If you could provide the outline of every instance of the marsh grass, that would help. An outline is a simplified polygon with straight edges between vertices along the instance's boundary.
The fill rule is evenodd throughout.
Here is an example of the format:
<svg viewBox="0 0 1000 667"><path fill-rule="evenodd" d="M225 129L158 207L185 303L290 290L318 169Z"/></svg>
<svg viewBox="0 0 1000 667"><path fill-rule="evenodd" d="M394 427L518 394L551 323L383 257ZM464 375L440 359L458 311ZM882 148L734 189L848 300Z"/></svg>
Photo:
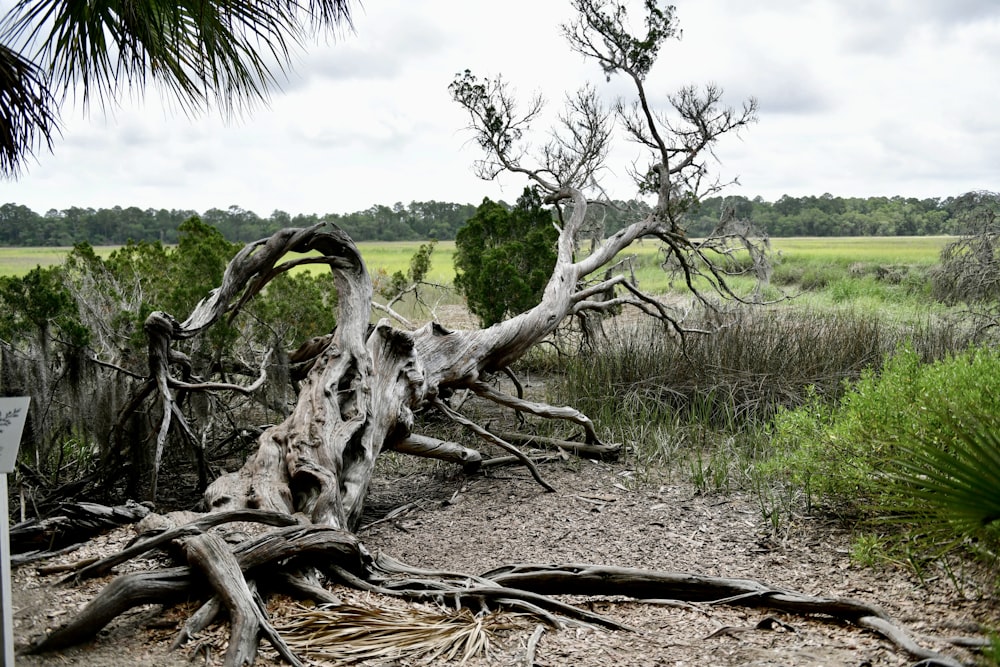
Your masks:
<svg viewBox="0 0 1000 667"><path fill-rule="evenodd" d="M943 318L928 318L918 321L874 316L868 311L799 308L765 309L748 307L739 312L731 325L711 335L689 334L684 342L655 325L633 323L609 330L604 344L583 356L563 358L551 371L548 400L578 407L609 432L608 440L626 443L628 454L639 476L650 476L648 469L680 470L701 492L744 489L756 495L763 516L778 530L796 511L809 511L812 494L808 479L797 485L784 485L759 466L773 456L772 420L778 413L813 403L834 404L863 373L877 371L892 351L906 341L922 361L929 362L969 347L970 335Z"/></svg>
<svg viewBox="0 0 1000 667"><path fill-rule="evenodd" d="M846 314L805 311L794 314L773 310L741 310L732 324L711 335L689 334L683 342L658 325L640 323L609 330L606 342L593 354L565 361L552 387L555 397L612 420L628 404L632 412L638 408L644 419L655 421L680 415L687 421L718 428L734 428L743 424L764 422L780 407L802 403L809 386L826 395L837 396L845 379L857 377L863 368L878 362L895 341L890 325L879 319Z"/></svg>

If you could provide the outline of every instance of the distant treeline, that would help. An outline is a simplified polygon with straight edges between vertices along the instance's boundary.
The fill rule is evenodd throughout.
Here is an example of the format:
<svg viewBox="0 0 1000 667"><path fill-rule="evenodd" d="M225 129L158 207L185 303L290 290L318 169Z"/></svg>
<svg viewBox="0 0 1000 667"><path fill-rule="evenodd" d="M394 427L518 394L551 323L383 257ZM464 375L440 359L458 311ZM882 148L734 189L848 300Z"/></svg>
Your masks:
<svg viewBox="0 0 1000 667"><path fill-rule="evenodd" d="M925 199L897 197L842 198L830 195L794 197L784 196L772 203L758 198L751 199L737 196L709 198L703 201L697 211L692 213L687 228L692 235L701 236L711 231L726 208L738 218L748 218L773 237L806 236L895 236L958 235L968 233L977 225L982 224L984 213L1000 211L1000 193L977 191L954 197Z"/></svg>
<svg viewBox="0 0 1000 667"><path fill-rule="evenodd" d="M475 212L477 205L430 201L388 206L379 205L350 214L294 215L276 209L266 218L236 206L205 211L127 208L94 209L76 207L39 214L25 206L10 203L0 206L0 246L68 246L84 240L92 245L121 245L129 241L161 241L169 244L176 243L178 226L194 214L220 231L229 241L244 242L265 238L280 228L309 226L321 221L333 221L358 241L454 240L457 231ZM688 214L687 229L692 236L704 236L712 231L724 214L749 219L771 236L877 236L962 234L968 232L985 210L1000 211L1000 194L980 191L953 197L924 199L896 197L841 198L830 195L794 197L784 196L774 202L737 196L707 198ZM616 202L614 207L590 207L597 227L608 236L649 210L644 201Z"/></svg>

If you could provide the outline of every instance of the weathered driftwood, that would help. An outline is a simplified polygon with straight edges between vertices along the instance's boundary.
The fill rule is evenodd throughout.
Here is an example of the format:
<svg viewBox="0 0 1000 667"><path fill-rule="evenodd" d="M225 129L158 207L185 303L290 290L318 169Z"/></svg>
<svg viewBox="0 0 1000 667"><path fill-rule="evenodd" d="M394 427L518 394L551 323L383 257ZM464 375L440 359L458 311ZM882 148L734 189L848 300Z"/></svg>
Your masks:
<svg viewBox="0 0 1000 667"><path fill-rule="evenodd" d="M384 556L373 558L352 533L336 528L312 525L279 528L233 546L210 531L206 522L192 522L169 532L186 550L189 566L125 575L112 581L73 621L56 630L33 647L33 651L50 651L91 639L113 618L138 604L163 603L200 596L206 601L181 629L174 645L178 646L201 630L226 608L233 629L224 664L233 665L251 664L260 635L265 636L289 664L301 664L267 621L255 589L263 585L314 601L336 602L336 595L278 566L293 557L297 567L324 572L330 579L357 588L414 601L464 605L476 609L508 609L531 614L557 628L566 623L580 623L624 631L631 629L610 618L556 600L552 595L618 596L660 602L664 599L708 604L755 607L850 624L876 631L922 663L959 667L956 659L921 647L906 629L875 605L852 599L818 597L770 586L759 581L588 564L544 565L521 564L501 567L480 575L419 569ZM244 513L227 513L214 523L248 519Z"/></svg>
<svg viewBox="0 0 1000 667"><path fill-rule="evenodd" d="M418 434L411 434L407 438L391 445L395 451L421 457L434 458L462 465L466 472L475 472L482 462L482 454L476 450L464 446L454 442L446 441Z"/></svg>
<svg viewBox="0 0 1000 667"><path fill-rule="evenodd" d="M15 566L50 556L54 553L80 544L101 533L118 526L137 522L151 512L146 506L132 502L114 507L88 502L62 503L55 515L42 519L33 519L17 524L10 529L11 562Z"/></svg>

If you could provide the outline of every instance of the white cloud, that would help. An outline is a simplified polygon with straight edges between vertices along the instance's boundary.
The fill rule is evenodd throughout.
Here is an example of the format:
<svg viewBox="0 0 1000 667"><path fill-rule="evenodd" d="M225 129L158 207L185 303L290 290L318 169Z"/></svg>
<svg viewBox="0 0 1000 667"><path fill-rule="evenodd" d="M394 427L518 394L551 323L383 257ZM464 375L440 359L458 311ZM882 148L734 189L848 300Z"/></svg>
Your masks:
<svg viewBox="0 0 1000 667"><path fill-rule="evenodd" d="M456 72L469 68L481 76L501 73L524 95L541 91L555 107L589 77L607 99L630 91L621 79L606 85L598 68L568 50L558 32L569 3L513 0L501 5L440 0L369 2L355 15L356 33L308 47L297 59L296 70L268 107L229 124L212 115L190 120L150 90L143 101L126 101L115 114L66 112L64 137L17 182L0 184L0 202L13 201L40 211L71 206L127 206L204 209L236 204L264 215L275 209L306 213L345 212L398 201L427 200L478 202L485 196L516 199L524 180L507 176L497 185L476 180L470 168L477 155L462 128L466 120L448 97L447 86ZM1000 5L992 0L895 0L877 4L861 0L774 0L765 4L734 0L676 0L684 39L667 45L647 84L654 101L686 84L718 83L733 106L752 94L760 100L760 123L718 146L722 179L741 178L740 194L775 199L783 194L950 196L974 189L1000 189L1000 123L995 118L1000 96L992 76L1000 67ZM638 153L629 144L615 150L605 180L616 196L630 196L626 166Z"/></svg>

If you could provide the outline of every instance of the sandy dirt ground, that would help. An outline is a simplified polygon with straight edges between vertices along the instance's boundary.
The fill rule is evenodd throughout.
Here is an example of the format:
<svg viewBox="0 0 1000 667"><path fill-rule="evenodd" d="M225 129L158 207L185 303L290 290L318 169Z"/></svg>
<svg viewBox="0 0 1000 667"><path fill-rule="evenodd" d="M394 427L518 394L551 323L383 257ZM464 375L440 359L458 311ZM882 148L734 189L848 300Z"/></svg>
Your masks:
<svg viewBox="0 0 1000 667"><path fill-rule="evenodd" d="M971 662L974 656L942 642L941 637L976 634L983 626L998 627L997 600L967 582L964 595L944 573L926 573L922 582L908 568L889 566L872 569L853 565L849 557L850 535L829 521L802 518L776 540L751 498L739 493L701 495L679 475L662 475L639 483L628 465L571 460L541 468L558 492L545 493L523 469L510 468L468 478L436 464L388 471L374 479L367 522L376 521L392 509L408 505L408 510L359 531L371 551L383 551L414 566L479 573L507 563L595 563L758 579L776 587L822 596L844 596L877 603L921 638L923 645ZM700 604L650 604L619 599L575 598L571 601L632 626L634 632L615 632L578 628L544 629L532 653L536 667L687 665L904 665L916 662L872 632L820 618L805 618L764 610ZM153 667L221 664L227 626L218 623L174 652L168 650L180 623L196 608L193 602L172 607L144 606L117 618L90 643L57 653L18 656L18 666L83 665L94 667ZM68 586L56 585L61 575L40 575L35 564L14 569L14 629L19 647L68 619L109 581L111 577ZM522 619L495 637L489 656L470 659L469 665L528 665L528 643L538 623ZM78 550L44 563L52 564L112 553L135 536L132 527L124 527L95 539ZM117 573L166 565L164 555L151 554L118 567ZM276 596L269 601L269 612L277 625L293 602ZM417 665L425 660L388 658L364 664ZM266 644L257 664L281 664ZM402 604L363 594L370 603ZM332 664L304 656L307 664Z"/></svg>

